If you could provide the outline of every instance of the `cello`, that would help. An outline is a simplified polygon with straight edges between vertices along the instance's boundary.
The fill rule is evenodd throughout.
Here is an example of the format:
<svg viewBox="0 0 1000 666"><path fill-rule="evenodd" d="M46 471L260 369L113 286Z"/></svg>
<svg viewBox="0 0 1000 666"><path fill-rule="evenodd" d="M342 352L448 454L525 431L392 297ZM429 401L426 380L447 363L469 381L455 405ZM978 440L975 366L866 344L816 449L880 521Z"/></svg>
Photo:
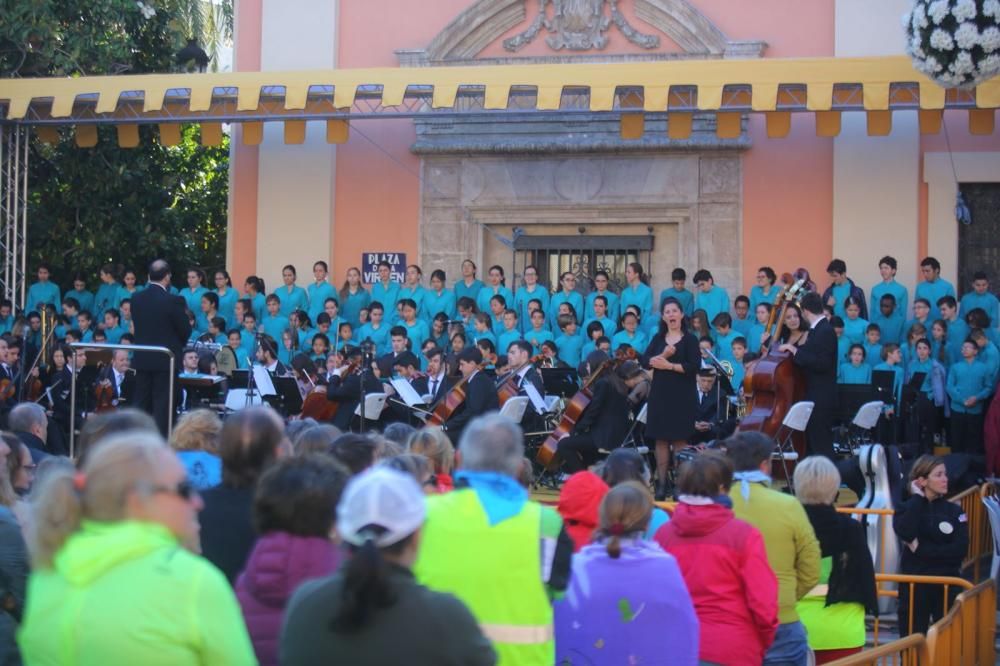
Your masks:
<svg viewBox="0 0 1000 666"><path fill-rule="evenodd" d="M303 374L313 386L312 391L305 396L298 419L312 418L322 423L332 421L339 409L340 402L328 399L325 385L317 385L307 371L303 370ZM347 366L342 376L346 377L356 372L360 365L360 361L354 361Z"/></svg>
<svg viewBox="0 0 1000 666"><path fill-rule="evenodd" d="M613 358L608 358L589 375L580 389L573 396L567 404L556 429L547 437L539 448L536 457L536 462L546 468L550 467L555 457L559 442L562 438L571 434L574 428L593 398L592 386L605 372L628 360L633 360L638 356L634 349L630 348L626 350L618 350Z"/></svg>
<svg viewBox="0 0 1000 666"><path fill-rule="evenodd" d="M530 358L526 363L507 373L498 383L498 397L500 408L511 398L519 395L519 390L516 381L519 372L526 366L533 363L540 363L547 358L541 354Z"/></svg>
<svg viewBox="0 0 1000 666"><path fill-rule="evenodd" d="M445 395L438 402L431 414L427 418L426 425L443 426L450 417L464 404L466 397L465 388L469 379L476 373L472 372L453 385ZM477 372L483 370L491 363L490 359L485 359L477 367Z"/></svg>
<svg viewBox="0 0 1000 666"><path fill-rule="evenodd" d="M802 399L805 389L804 379L800 370L794 363L790 354L779 350L781 336L785 314L790 304L801 294L803 281L800 280L783 291L782 298L783 302L775 330L766 353L759 358L744 380L744 390L750 401L749 410L738 426L738 431L759 431L771 437L776 436L784 418L791 406ZM796 449L804 455L804 442L795 441Z"/></svg>

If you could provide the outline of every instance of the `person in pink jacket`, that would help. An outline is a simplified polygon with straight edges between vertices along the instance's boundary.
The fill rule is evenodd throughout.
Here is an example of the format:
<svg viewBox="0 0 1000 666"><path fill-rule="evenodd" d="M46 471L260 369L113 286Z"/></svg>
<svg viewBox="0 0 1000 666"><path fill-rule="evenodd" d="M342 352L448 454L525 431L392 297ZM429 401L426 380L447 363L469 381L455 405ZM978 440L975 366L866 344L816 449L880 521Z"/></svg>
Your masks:
<svg viewBox="0 0 1000 666"><path fill-rule="evenodd" d="M655 538L661 547L676 558L694 604L700 627L700 660L705 663L733 666L759 666L778 628L778 582L769 566L762 536L756 528L734 517L727 494L733 478L733 467L726 457L712 451L697 457L683 467L679 480L679 502L671 520L657 531Z"/></svg>

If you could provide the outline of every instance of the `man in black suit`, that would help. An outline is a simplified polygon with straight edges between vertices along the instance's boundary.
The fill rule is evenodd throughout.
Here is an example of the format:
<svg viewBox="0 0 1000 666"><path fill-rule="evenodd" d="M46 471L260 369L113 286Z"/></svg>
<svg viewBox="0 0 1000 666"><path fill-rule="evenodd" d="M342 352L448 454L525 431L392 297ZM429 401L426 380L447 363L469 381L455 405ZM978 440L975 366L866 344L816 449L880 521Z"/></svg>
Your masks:
<svg viewBox="0 0 1000 666"><path fill-rule="evenodd" d="M466 398L462 406L445 422L444 429L455 442L459 441L463 429L472 419L485 413L499 410L499 401L494 381L478 367L483 363L482 353L476 346L464 348L458 355L457 361L462 375L466 380L465 392Z"/></svg>
<svg viewBox="0 0 1000 666"><path fill-rule="evenodd" d="M832 326L825 317L822 299L818 293L810 292L803 297L801 304L803 314L811 326L805 343L800 348L790 344L783 344L780 349L792 354L794 363L803 370L806 384L805 400L812 401L815 405L806 429L806 438L811 453L834 459L832 427L837 404L837 338Z"/></svg>
<svg viewBox="0 0 1000 666"><path fill-rule="evenodd" d="M363 355L361 349L355 347L350 350L345 358L346 362L341 368L336 369L330 377L327 386L327 399L340 403L338 409L333 419L332 423L342 431L347 433L354 419L354 414L359 404L361 397L362 374L356 373L344 376L346 369ZM383 392L381 384L372 371L368 370L364 374L364 394Z"/></svg>
<svg viewBox="0 0 1000 666"><path fill-rule="evenodd" d="M513 381L518 390L518 396L529 397L525 386L532 385L537 392L539 396L544 396L544 384L540 373L531 362L532 348L531 344L524 340L516 340L509 345L506 351L508 363L508 369L515 373L508 381ZM544 417L535 407L530 399L521 421L522 429L526 432L533 432L545 429Z"/></svg>
<svg viewBox="0 0 1000 666"><path fill-rule="evenodd" d="M390 340L391 348L390 352L381 356L376 359L377 366L382 376L388 378L392 376L394 369L394 364L395 358L409 349L409 340L407 334L406 328L401 326L393 326L390 330Z"/></svg>
<svg viewBox="0 0 1000 666"><path fill-rule="evenodd" d="M434 405L446 394L452 384L445 367L443 350L435 346L426 352L425 356L427 360L427 372L411 382L415 390L422 396L431 395L428 405Z"/></svg>
<svg viewBox="0 0 1000 666"><path fill-rule="evenodd" d="M171 350L178 362L182 351L191 334L191 325L185 312L185 302L183 297L170 294L171 268L165 260L157 259L149 265L149 282L148 287L133 296L131 304L135 344L161 346ZM169 421L172 416L169 412L169 397L170 383L168 358L163 354L148 352L135 352L132 365L136 372L135 405L152 414L161 432L166 435ZM175 373L179 370L176 363Z"/></svg>
<svg viewBox="0 0 1000 666"><path fill-rule="evenodd" d="M689 439L690 444L703 444L715 440L721 440L732 434L736 425L735 418L725 419L727 400L725 396L720 396L720 387L716 381L716 375L714 370L710 368L700 369L697 379L698 405L695 415L694 432Z"/></svg>
<svg viewBox="0 0 1000 666"><path fill-rule="evenodd" d="M110 364L99 373L98 382L107 382L113 390L113 406L119 407L126 406L131 406L132 399L134 392L134 380L130 371L129 351L124 350L113 350Z"/></svg>

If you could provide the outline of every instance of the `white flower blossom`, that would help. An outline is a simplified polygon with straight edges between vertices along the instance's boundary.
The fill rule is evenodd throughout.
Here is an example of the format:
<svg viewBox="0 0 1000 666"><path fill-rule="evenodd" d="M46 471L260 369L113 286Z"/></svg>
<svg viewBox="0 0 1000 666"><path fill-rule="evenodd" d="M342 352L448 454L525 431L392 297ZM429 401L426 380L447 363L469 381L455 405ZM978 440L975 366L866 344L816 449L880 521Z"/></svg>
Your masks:
<svg viewBox="0 0 1000 666"><path fill-rule="evenodd" d="M1000 48L1000 28L994 26L990 26L980 33L979 44L986 53L991 53Z"/></svg>
<svg viewBox="0 0 1000 666"><path fill-rule="evenodd" d="M993 54L980 61L979 68L980 72L987 75L992 75L1000 73L1000 54Z"/></svg>
<svg viewBox="0 0 1000 666"><path fill-rule="evenodd" d="M977 26L973 23L968 21L961 24L954 33L954 38L959 48L964 49L970 49L976 46L980 40L979 32Z"/></svg>
<svg viewBox="0 0 1000 666"><path fill-rule="evenodd" d="M983 4L983 13L985 16L989 16L1000 19L1000 0L985 0Z"/></svg>
<svg viewBox="0 0 1000 666"><path fill-rule="evenodd" d="M977 14L976 4L975 4L974 0L958 0L952 9L951 12L958 22L968 21L975 18Z"/></svg>
<svg viewBox="0 0 1000 666"><path fill-rule="evenodd" d="M912 17L910 12L906 12L902 17L901 22L903 29L908 29L911 25L912 21Z"/></svg>
<svg viewBox="0 0 1000 666"><path fill-rule="evenodd" d="M928 6L928 14L935 25L940 25L949 12L948 0L936 0Z"/></svg>
<svg viewBox="0 0 1000 666"><path fill-rule="evenodd" d="M933 56L928 56L924 61L926 68L924 71L930 73L936 73L942 71L943 65Z"/></svg>
<svg viewBox="0 0 1000 666"><path fill-rule="evenodd" d="M913 19L912 18L913 24L916 28L925 28L929 26L929 22L925 8L924 3L917 3L912 13Z"/></svg>
<svg viewBox="0 0 1000 666"><path fill-rule="evenodd" d="M975 64L970 53L967 51L960 51L951 65L951 69L957 74L968 74L975 71Z"/></svg>
<svg viewBox="0 0 1000 666"><path fill-rule="evenodd" d="M930 45L936 49L946 51L950 51L954 49L954 41L951 35L943 29L938 28L933 31L930 37Z"/></svg>
<svg viewBox="0 0 1000 666"><path fill-rule="evenodd" d="M155 16L156 12L155 8L150 5L147 5L140 0L136 2L136 5L142 14L145 19L148 20Z"/></svg>

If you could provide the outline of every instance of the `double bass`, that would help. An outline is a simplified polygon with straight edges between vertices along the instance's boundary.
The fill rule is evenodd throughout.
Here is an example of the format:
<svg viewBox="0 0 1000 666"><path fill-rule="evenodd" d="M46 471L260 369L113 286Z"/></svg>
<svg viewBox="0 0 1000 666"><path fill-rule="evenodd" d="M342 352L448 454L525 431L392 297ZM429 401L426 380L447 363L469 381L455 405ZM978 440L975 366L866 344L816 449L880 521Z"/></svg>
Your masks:
<svg viewBox="0 0 1000 666"><path fill-rule="evenodd" d="M606 360L588 376L583 385L573 396L567 404L557 427L543 442L536 455L536 462L548 469L553 463L559 442L562 438L571 434L574 428L593 398L592 386L605 372L628 360L634 360L637 356L636 351L630 348L626 350L618 350L613 357Z"/></svg>
<svg viewBox="0 0 1000 666"><path fill-rule="evenodd" d="M781 336L785 314L790 304L800 295L805 281L800 280L784 290L780 297L783 303L777 318L777 325L766 350L748 371L744 380L744 392L749 402L748 411L738 426L739 431L758 431L772 437L776 436L784 418L793 404L801 400L805 391L804 379L800 370L794 363L790 354L779 350ZM796 441L796 449L804 455L804 442Z"/></svg>

